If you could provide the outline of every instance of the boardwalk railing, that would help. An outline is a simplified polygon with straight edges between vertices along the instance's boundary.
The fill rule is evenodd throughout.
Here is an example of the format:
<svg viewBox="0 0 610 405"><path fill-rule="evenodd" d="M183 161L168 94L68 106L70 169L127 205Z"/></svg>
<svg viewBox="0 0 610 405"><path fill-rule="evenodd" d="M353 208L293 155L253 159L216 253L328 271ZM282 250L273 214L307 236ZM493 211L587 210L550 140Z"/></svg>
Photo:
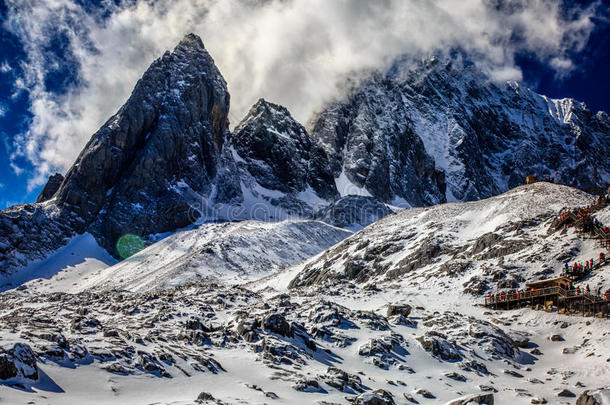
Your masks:
<svg viewBox="0 0 610 405"><path fill-rule="evenodd" d="M560 287L549 287L545 288L537 289L493 295L485 298L485 305L487 306L500 303L527 301L537 298L552 296L557 296L568 299L581 298L587 300L591 304L602 303L610 301L604 297L605 296L583 292L584 291L572 290L566 290Z"/></svg>

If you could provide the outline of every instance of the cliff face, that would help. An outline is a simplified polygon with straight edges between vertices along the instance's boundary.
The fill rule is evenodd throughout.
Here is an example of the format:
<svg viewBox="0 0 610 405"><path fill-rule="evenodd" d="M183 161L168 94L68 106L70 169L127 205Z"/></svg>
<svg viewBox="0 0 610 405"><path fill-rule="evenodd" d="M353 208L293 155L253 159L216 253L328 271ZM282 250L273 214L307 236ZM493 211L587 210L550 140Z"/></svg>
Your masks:
<svg viewBox="0 0 610 405"><path fill-rule="evenodd" d="M261 99L251 109L247 115L236 128L230 139L229 144L239 165L263 188L284 193L289 198L298 199L305 193L312 192L320 199L332 201L338 197L328 158L325 151L318 142L311 138L303 127L293 119L285 108Z"/></svg>
<svg viewBox="0 0 610 405"><path fill-rule="evenodd" d="M190 35L182 40L172 53L168 52L152 64L137 84L125 105L95 134L81 153L58 192L58 204L78 214L87 224L92 223L91 229L106 248L111 248L117 238L128 232L143 235L169 231L189 224L198 217L175 187L178 182L185 182L198 193L208 193L217 172L217 166L228 125L229 95L223 78L198 37Z"/></svg>
<svg viewBox="0 0 610 405"><path fill-rule="evenodd" d="M138 82L126 103L91 138L64 178L52 178L37 201L42 202L54 196L53 200L41 205L31 204L14 207L0 214L0 227L3 231L0 246L7 245L0 258L5 271L30 259L45 257L46 253L64 244L74 233L91 232L101 245L117 256L115 245L118 238L127 233L146 235L170 231L188 225L197 219L199 211L191 209L189 202L177 189L176 184L186 184L197 193L209 193L213 180L217 174L217 166L228 127L229 96L225 82L199 37L188 34L171 53L167 52L153 63Z"/></svg>
<svg viewBox="0 0 610 405"><path fill-rule="evenodd" d="M342 188L361 188L382 201L416 205L428 205L449 200L476 200L496 195L523 183L526 175L549 176L581 188L604 185L610 181L610 120L605 112L593 113L583 104L570 99L552 100L514 83L496 84L473 66L466 66L431 58L404 72L386 75L374 74L352 90L346 98L328 105L313 122L312 136L319 140L328 152L335 177L343 176Z"/></svg>
<svg viewBox="0 0 610 405"><path fill-rule="evenodd" d="M362 226L389 213L383 203L406 207L431 205L454 200L477 200L499 194L522 183L527 175L551 176L582 188L604 185L610 181L610 120L605 113L592 114L585 105L569 99L552 100L512 83L496 85L474 67L429 59L408 70L383 75L376 73L357 85L345 98L327 105L313 122L311 136L283 107L260 99L231 134L228 129L229 96L225 82L199 37L189 34L172 50L154 62L139 80L127 102L91 138L65 177L53 176L35 203L16 206L0 212L0 272L7 276L35 259L42 259L66 243L75 235L90 232L100 245L119 258L116 243L122 235L135 234L150 242L158 234L171 232L199 221L229 221L247 219L274 221L289 218L322 218L331 223ZM351 194L361 197L338 200Z"/></svg>

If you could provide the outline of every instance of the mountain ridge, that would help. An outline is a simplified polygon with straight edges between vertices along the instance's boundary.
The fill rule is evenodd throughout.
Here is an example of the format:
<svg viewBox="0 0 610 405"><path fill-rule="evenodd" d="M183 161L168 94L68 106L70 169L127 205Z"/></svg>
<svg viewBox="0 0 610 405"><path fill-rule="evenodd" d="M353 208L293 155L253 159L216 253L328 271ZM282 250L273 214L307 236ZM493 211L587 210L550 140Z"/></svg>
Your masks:
<svg viewBox="0 0 610 405"><path fill-rule="evenodd" d="M512 83L497 86L473 66L461 66L432 58L392 76L376 73L356 87L346 98L329 104L317 117L309 134L284 107L260 99L232 132L228 127L229 96L225 81L199 37L189 33L174 49L155 61L138 82L126 104L95 133L63 180L51 178L39 203L21 205L0 212L0 263L3 273L9 273L58 249L75 234L92 233L100 245L119 259L116 243L123 235L136 234L146 244L154 243L160 235L208 221L258 220L269 221L304 218L323 218L333 224L364 226L390 212L386 205L397 207L427 206L450 201L476 200L498 194L524 182L526 175L550 176L555 173L578 186L601 186L610 180L610 120L605 113L592 114L585 105L569 99L552 100ZM356 211L370 208L372 215L354 215Z"/></svg>

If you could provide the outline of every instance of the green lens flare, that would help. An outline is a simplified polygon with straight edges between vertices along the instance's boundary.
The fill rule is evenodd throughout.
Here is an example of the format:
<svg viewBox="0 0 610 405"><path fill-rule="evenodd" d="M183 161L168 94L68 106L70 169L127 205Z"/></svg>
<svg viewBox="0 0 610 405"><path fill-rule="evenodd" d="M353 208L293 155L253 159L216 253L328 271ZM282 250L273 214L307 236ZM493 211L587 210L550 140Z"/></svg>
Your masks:
<svg viewBox="0 0 610 405"><path fill-rule="evenodd" d="M121 258L125 259L135 254L141 250L145 248L145 244L141 237L133 234L127 234L120 237L117 242L116 248Z"/></svg>

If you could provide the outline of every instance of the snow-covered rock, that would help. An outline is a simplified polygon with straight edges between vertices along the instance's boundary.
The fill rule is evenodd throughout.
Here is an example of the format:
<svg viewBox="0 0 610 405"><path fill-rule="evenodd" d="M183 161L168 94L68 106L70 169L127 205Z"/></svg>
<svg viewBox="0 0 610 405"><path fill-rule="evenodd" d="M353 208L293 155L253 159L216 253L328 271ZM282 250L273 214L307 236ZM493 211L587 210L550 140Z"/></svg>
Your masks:
<svg viewBox="0 0 610 405"><path fill-rule="evenodd" d="M22 343L16 343L12 345L0 347L0 380L6 381L7 380L18 382L25 380L35 381L39 378L37 362L34 354L29 345Z"/></svg>
<svg viewBox="0 0 610 405"><path fill-rule="evenodd" d="M337 280L353 280L359 283L388 283L408 280L413 283L433 283L440 291L457 290L478 296L491 289L524 287L525 281L559 274L565 261L584 261L598 256L599 250L594 243L584 244L578 234L571 232L565 235L551 229L552 222L563 209L583 206L593 203L595 197L572 188L548 183L537 183L533 185L519 187L501 195L480 201L464 203L449 203L426 208L407 209L384 218L329 249L321 255L298 266L290 286L294 287L332 283Z"/></svg>
<svg viewBox="0 0 610 405"><path fill-rule="evenodd" d="M238 166L243 166L259 185L269 190L279 191L297 200L299 199L299 193L310 193L319 200L333 201L339 196L334 184L327 156L323 148L307 134L306 130L290 116L289 112L283 107L260 99L237 126L227 144L233 148Z"/></svg>
<svg viewBox="0 0 610 405"><path fill-rule="evenodd" d="M405 206L423 206L448 201L478 200L499 194L524 183L526 176L551 177L582 188L606 185L610 180L610 119L605 112L593 113L584 104L571 99L554 100L538 94L516 83L495 83L473 65L430 58L416 65L396 66L387 74L375 73L352 88L347 97L331 103L312 121L312 135L322 143L328 152L340 192L344 194L352 190L362 190L385 202Z"/></svg>

